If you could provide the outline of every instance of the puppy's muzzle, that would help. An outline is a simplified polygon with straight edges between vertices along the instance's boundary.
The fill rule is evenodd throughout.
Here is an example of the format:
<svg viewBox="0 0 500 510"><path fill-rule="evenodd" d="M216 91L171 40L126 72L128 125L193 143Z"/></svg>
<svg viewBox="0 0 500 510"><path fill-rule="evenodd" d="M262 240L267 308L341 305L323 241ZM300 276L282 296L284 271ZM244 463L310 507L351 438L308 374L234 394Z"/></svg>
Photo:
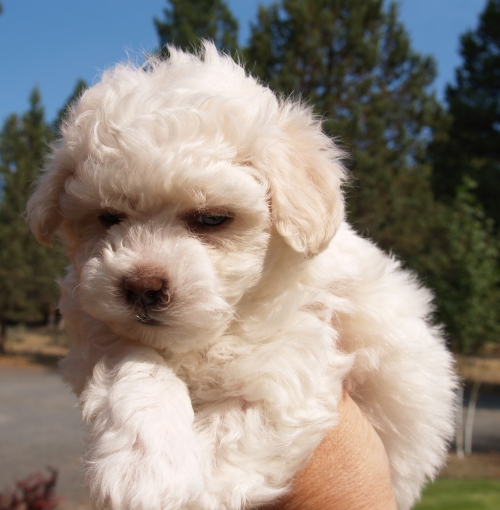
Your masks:
<svg viewBox="0 0 500 510"><path fill-rule="evenodd" d="M151 312L159 311L167 306L170 301L170 295L168 288L164 279L154 276L145 276L143 277L129 276L123 279L122 284L127 302L131 305L136 313L137 319L141 322L150 325L155 325L157 322L150 316Z"/></svg>

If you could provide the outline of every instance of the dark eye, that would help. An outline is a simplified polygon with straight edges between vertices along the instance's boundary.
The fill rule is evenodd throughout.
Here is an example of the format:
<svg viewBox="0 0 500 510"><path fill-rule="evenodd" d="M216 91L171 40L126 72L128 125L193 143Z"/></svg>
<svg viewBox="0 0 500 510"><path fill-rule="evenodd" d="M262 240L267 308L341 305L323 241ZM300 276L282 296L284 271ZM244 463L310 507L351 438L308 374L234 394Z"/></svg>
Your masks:
<svg viewBox="0 0 500 510"><path fill-rule="evenodd" d="M225 214L213 214L207 213L209 214L202 214L197 216L195 220L197 224L210 227L213 226L218 226L225 222L225 221L229 219L229 216Z"/></svg>
<svg viewBox="0 0 500 510"><path fill-rule="evenodd" d="M114 225L121 223L121 222L125 217L125 215L117 213L104 213L100 215L99 214L98 218L102 225L107 229Z"/></svg>

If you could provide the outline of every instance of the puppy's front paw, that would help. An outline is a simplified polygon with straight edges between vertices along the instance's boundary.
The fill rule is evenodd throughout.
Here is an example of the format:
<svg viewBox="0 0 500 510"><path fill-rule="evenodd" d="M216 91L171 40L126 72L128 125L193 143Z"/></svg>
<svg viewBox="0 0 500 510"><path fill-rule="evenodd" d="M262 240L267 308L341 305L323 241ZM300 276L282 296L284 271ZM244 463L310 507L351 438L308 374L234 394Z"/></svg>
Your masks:
<svg viewBox="0 0 500 510"><path fill-rule="evenodd" d="M97 507L106 507L112 510L172 510L181 508L199 499L204 489L204 466L201 445L192 427L194 414L186 387L171 371L154 351L141 349L116 360L107 358L96 365L92 378L82 396L83 417L90 423L90 434L87 457L87 476L92 498Z"/></svg>
<svg viewBox="0 0 500 510"><path fill-rule="evenodd" d="M98 508L106 507L115 510L171 510L183 508L188 504L198 500L204 490L204 478L201 452L196 447L197 443L185 434L168 433L161 436L152 438L125 436L121 430L106 432L93 446L88 456L87 475L92 499Z"/></svg>

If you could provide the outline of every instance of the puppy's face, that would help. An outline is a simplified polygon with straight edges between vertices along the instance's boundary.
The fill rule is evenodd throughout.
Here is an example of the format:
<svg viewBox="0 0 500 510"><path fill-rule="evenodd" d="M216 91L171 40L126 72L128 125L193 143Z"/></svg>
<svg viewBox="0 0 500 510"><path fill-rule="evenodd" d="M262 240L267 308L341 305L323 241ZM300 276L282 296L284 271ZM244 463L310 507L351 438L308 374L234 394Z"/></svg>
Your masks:
<svg viewBox="0 0 500 510"><path fill-rule="evenodd" d="M215 162L191 155L187 162L178 157L175 164L166 152L163 159L144 174L140 167L127 168L125 155L116 159L114 164L107 162L93 163L90 159L67 180L64 194L60 202L66 241L80 281L78 292L83 310L106 322L112 330L127 337L158 347L182 350L204 343L223 330L232 316L233 308L247 290L256 284L261 275L270 234L270 216L266 187L248 173L248 168L225 161Z"/></svg>
<svg viewBox="0 0 500 510"><path fill-rule="evenodd" d="M147 72L127 66L119 67L104 76L102 82L86 92L72 110L50 163L27 207L32 229L42 243L49 244L57 231L61 233L77 277L78 306L92 316L107 323L111 330L135 341L180 352L205 344L225 330L237 311L237 305L262 283L271 258L276 264L276 256L268 256L272 239L277 239L292 253L306 256L320 252L332 238L344 214L340 186L344 175L339 151L323 133L307 107L281 102L267 89L259 85L227 57L219 56L214 47L206 46L204 60L174 50L169 61L154 65Z"/></svg>

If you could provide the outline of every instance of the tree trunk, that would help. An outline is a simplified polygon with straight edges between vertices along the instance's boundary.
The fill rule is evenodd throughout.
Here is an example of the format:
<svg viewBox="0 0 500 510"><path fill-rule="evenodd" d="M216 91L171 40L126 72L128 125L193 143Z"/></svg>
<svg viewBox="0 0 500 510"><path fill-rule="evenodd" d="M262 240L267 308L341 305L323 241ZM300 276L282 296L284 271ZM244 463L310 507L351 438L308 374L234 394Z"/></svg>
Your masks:
<svg viewBox="0 0 500 510"><path fill-rule="evenodd" d="M0 355L5 355L6 353L5 348L5 344L7 337L7 322L2 320L1 322L0 320Z"/></svg>
<svg viewBox="0 0 500 510"><path fill-rule="evenodd" d="M464 437L463 414L464 410L463 401L464 390L462 385L460 385L457 391L457 398L458 406L456 420L456 433L455 437L456 441L456 453L459 458L464 458Z"/></svg>
<svg viewBox="0 0 500 510"><path fill-rule="evenodd" d="M50 330L51 330L55 329L56 323L57 311L56 307L52 306L51 305L47 318L47 325Z"/></svg>
<svg viewBox="0 0 500 510"><path fill-rule="evenodd" d="M465 429L465 441L464 452L466 456L472 454L472 441L474 418L477 400L479 394L479 390L481 385L481 381L475 381L471 391L467 413Z"/></svg>

